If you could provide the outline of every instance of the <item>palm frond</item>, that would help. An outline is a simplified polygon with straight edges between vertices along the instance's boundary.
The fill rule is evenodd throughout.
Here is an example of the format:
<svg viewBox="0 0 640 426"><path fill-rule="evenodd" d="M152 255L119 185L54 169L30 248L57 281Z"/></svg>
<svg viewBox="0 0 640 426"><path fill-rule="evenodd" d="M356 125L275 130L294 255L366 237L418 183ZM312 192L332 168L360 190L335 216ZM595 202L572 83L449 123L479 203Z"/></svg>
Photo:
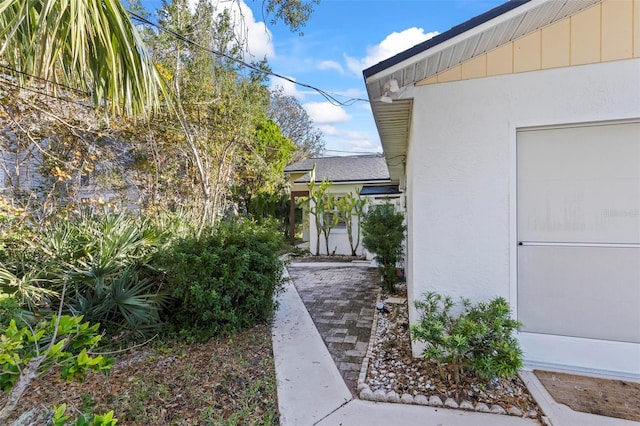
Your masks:
<svg viewBox="0 0 640 426"><path fill-rule="evenodd" d="M135 116L160 107L163 95L169 101L167 85L155 66L135 26L131 22L120 0L0 0L0 61L25 74L35 76L54 82L81 88L90 92L95 106L103 106L106 102L112 112ZM22 73L21 78L28 78Z"/></svg>

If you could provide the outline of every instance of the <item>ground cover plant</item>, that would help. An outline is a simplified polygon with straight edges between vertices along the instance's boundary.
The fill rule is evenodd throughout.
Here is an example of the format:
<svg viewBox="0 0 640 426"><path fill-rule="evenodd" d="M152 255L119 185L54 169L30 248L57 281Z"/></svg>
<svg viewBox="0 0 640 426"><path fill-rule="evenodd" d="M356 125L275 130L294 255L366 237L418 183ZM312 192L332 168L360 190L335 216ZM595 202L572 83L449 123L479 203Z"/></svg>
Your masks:
<svg viewBox="0 0 640 426"><path fill-rule="evenodd" d="M217 411L201 413L196 421L188 412L179 414L158 408L158 424L166 424L167 419L179 418L176 424L243 424L247 415L253 424L271 424L279 415L274 409L275 387L268 323L276 307L274 296L282 289L284 264L280 257L283 239L271 222L258 223L250 220L223 221L204 232L175 218L155 220L104 211L82 212L43 226L23 225L33 237L26 243L15 237L16 232L5 229L0 234L0 331L0 383L8 395L0 399L4 418L14 418L20 414L20 408L39 406L55 424L67 424L74 419L79 424L107 425L123 419L147 424L148 413L134 414L159 398L159 407L178 380L171 365L178 362L177 354L189 359L180 378L195 377L207 392L186 403L196 412L217 405L210 400L226 400L229 394L240 399L239 405L225 402ZM92 394L104 386L131 389L118 380L133 381L132 376L115 375L116 380L91 373L92 383L76 384L61 381L58 377L83 379L85 371L106 371L111 365L108 355L136 356L145 365L136 381L140 387L122 401ZM188 344L197 340L208 348L219 347L223 352L208 365L201 363L201 346ZM231 349L254 344L261 346L258 358L249 360ZM242 375L255 366L259 367L249 381ZM221 375L214 390L206 381ZM102 406L89 402L103 397L107 400ZM79 404L75 399L78 392L86 396ZM25 406L20 400L23 395L32 403ZM155 365L158 358L166 355L167 359ZM184 393L193 392L186 382ZM157 393L145 394L146 389L155 389ZM47 383L52 385L52 392L46 393ZM62 391L68 388L74 392L70 395ZM181 402L171 406L179 411ZM96 347L101 337L104 344ZM216 370L221 365L229 370Z"/></svg>

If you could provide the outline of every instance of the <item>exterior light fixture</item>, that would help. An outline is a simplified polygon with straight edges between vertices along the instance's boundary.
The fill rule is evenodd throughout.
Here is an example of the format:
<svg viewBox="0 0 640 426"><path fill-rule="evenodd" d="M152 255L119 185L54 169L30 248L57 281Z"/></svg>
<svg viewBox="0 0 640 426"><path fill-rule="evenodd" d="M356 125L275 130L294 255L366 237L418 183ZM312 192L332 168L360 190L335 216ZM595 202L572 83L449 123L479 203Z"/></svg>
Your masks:
<svg viewBox="0 0 640 426"><path fill-rule="evenodd" d="M400 91L400 88L397 80L392 78L382 86L383 95L379 99L380 102L387 103L392 103L393 99L388 95L391 93L396 93Z"/></svg>
<svg viewBox="0 0 640 426"><path fill-rule="evenodd" d="M393 93L395 93L399 91L400 89L398 83L399 82L395 79L391 79L388 84L389 86L389 91Z"/></svg>
<svg viewBox="0 0 640 426"><path fill-rule="evenodd" d="M393 102L392 98L388 96L388 92L384 92L383 97L382 95L379 99L379 101L385 103L389 103L389 104Z"/></svg>

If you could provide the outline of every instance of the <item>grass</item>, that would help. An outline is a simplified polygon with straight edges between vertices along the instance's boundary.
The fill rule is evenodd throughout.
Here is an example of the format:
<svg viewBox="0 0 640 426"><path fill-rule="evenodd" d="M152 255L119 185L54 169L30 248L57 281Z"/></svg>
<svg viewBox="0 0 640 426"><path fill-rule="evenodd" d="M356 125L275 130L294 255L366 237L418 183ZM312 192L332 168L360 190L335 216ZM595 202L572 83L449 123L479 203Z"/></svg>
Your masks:
<svg viewBox="0 0 640 426"><path fill-rule="evenodd" d="M58 378L56 374L50 374L36 381L20 402L19 413L33 406L49 407L67 402L67 415L92 409L97 413L113 410L119 425L277 425L279 421L277 402L277 389L271 342L270 325L260 325L228 338L214 339L204 343L167 343L157 342L152 346L140 348L117 357L110 375L89 375L84 383L69 383Z"/></svg>

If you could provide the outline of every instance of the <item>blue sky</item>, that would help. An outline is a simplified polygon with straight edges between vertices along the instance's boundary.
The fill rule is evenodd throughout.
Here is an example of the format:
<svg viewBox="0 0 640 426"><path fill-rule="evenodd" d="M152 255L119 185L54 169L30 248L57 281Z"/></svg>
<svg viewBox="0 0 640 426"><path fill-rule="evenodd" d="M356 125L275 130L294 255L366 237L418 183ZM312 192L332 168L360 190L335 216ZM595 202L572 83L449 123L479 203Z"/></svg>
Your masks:
<svg viewBox="0 0 640 426"><path fill-rule="evenodd" d="M243 19L239 31L246 39L250 53L258 60L266 55L274 72L334 94L355 98L367 99L362 70L494 7L505 1L498 0L321 0L303 31L303 36L293 33L283 23L271 24L271 18L262 16L262 0L211 0L220 7L231 7L240 12ZM367 153L382 152L370 107L367 102L357 102L349 106L333 106L315 91L278 79L272 79L271 86L281 85L287 93L297 97L316 125L323 133L328 155L347 155L351 153ZM152 12L161 5L161 0L142 0L147 11Z"/></svg>

